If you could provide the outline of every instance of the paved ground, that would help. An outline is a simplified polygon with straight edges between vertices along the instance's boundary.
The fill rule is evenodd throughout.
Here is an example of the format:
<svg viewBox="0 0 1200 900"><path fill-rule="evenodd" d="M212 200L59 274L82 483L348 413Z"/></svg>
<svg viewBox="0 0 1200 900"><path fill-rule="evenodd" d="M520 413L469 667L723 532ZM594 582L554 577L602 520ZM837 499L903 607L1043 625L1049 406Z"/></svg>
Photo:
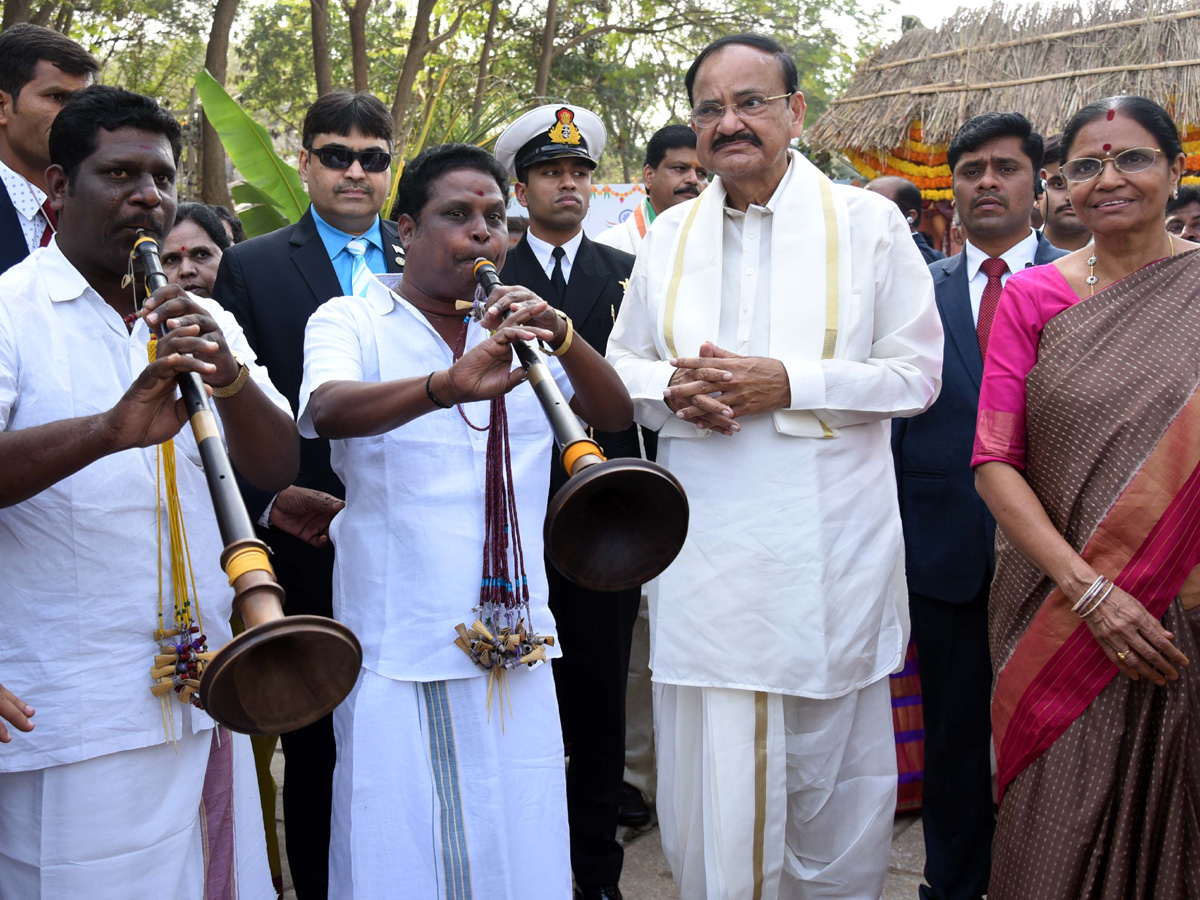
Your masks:
<svg viewBox="0 0 1200 900"><path fill-rule="evenodd" d="M680 900L661 850L658 827L639 832L623 830L622 838L626 849L622 891L627 900ZM906 815L897 819L894 828L892 857L882 900L915 900L924 862L923 834L919 815ZM280 788L283 782L283 760L281 751L277 751L271 767ZM282 844L283 828L282 799L277 796L276 821L281 840L281 852L287 854ZM285 900L295 900L285 859L284 868Z"/></svg>

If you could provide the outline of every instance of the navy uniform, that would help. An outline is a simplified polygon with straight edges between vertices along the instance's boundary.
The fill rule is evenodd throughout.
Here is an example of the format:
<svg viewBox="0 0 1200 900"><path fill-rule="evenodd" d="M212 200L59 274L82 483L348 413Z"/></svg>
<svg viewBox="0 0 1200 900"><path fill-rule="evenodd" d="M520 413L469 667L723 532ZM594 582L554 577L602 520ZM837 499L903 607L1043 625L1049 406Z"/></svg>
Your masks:
<svg viewBox="0 0 1200 900"><path fill-rule="evenodd" d="M632 635L640 598L640 588L611 593L594 592L569 582L547 561L550 608L555 616L563 657L552 662L559 707L570 758L567 776L567 795L572 861L577 900L618 900L623 851L616 835L624 767L625 695ZM530 206L530 228L508 255L500 277L505 283L525 286L571 317L576 334L603 355L636 257L628 253L592 242L582 231L582 222L568 239L557 228L540 228L537 202ZM603 125L596 115L581 107L553 104L529 111L506 129L497 142L495 155L517 181L524 183L530 166L557 159L594 169L607 141ZM618 433L596 432L594 436L608 458L641 456L636 425ZM568 480L557 454L551 461L551 496ZM575 184L585 214L590 196L590 185ZM538 235L556 232L552 241Z"/></svg>

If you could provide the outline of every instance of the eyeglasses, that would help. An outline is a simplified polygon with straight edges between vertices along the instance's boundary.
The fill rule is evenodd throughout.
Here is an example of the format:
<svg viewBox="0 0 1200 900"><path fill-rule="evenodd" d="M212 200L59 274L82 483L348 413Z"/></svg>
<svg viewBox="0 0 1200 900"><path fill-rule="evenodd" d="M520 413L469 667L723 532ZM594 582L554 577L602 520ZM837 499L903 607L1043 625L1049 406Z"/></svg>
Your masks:
<svg viewBox="0 0 1200 900"><path fill-rule="evenodd" d="M344 147L335 145L328 145L320 148L310 148L310 153L317 157L324 167L336 170L347 170L357 161L366 173L380 173L389 169L393 155L386 151L376 149L361 151L354 151Z"/></svg>
<svg viewBox="0 0 1200 900"><path fill-rule="evenodd" d="M1125 174L1136 174L1150 169L1154 164L1158 155L1164 153L1159 148L1132 148L1102 159L1084 157L1070 160L1062 166L1062 174L1069 182L1082 183L1090 181L1099 176L1103 170L1105 163L1112 161L1118 171Z"/></svg>
<svg viewBox="0 0 1200 900"><path fill-rule="evenodd" d="M733 104L721 105L710 103L701 104L692 110L691 121L699 128L707 128L716 125L724 116L727 110L732 109L737 117L744 121L760 116L765 113L771 101L791 97L794 91L770 97L748 96Z"/></svg>

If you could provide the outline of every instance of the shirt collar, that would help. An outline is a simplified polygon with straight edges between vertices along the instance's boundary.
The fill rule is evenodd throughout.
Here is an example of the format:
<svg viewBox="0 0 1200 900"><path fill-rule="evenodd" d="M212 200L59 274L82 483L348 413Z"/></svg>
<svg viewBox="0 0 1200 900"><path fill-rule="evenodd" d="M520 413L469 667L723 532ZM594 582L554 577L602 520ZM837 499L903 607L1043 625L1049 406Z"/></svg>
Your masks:
<svg viewBox="0 0 1200 900"><path fill-rule="evenodd" d="M750 204L754 206L773 214L789 183L795 163L791 156L791 151L789 151L788 166L781 180L766 204ZM728 193L724 210L727 215L734 215L743 216L746 214L728 205Z"/></svg>
<svg viewBox="0 0 1200 900"><path fill-rule="evenodd" d="M655 212L648 196L647 196L644 202L644 211L647 224L652 224L656 216Z"/></svg>
<svg viewBox="0 0 1200 900"><path fill-rule="evenodd" d="M371 227L362 236L355 236L334 227L326 222L320 215L314 206L311 207L314 222L331 260L343 251L350 240L359 239L364 240L376 247L379 251L384 253L379 216L377 214Z"/></svg>
<svg viewBox="0 0 1200 900"><path fill-rule="evenodd" d="M47 198L47 194L42 190L24 177L0 161L0 179L3 183L16 209L24 218L32 220L37 214ZM31 215L26 216L22 208L23 204L18 204L18 198L21 192L29 194L36 200L35 207Z"/></svg>
<svg viewBox="0 0 1200 900"><path fill-rule="evenodd" d="M555 246L535 236L531 230L526 232L529 244L540 264L545 268L550 268L553 263L553 250ZM561 245L565 252L565 260L568 265L573 265L575 256L582 241L583 233L582 228L573 238Z"/></svg>
<svg viewBox="0 0 1200 900"><path fill-rule="evenodd" d="M37 263L52 302L64 302L78 299L92 289L86 279L63 254L55 237L37 256Z"/></svg>
<svg viewBox="0 0 1200 900"><path fill-rule="evenodd" d="M1014 273L1023 269L1033 264L1038 245L1037 233L1031 229L1028 236L1010 248L999 257L1007 263L1009 272ZM974 245L969 240L964 243L966 258L968 281L973 280L978 273L983 261L990 257Z"/></svg>

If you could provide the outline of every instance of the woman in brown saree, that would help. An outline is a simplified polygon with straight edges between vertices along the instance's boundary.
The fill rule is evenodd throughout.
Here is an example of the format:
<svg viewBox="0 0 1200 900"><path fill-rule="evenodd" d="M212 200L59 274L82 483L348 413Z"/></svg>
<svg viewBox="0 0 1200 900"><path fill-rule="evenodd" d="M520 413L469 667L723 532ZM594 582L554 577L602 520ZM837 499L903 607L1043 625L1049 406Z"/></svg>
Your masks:
<svg viewBox="0 0 1200 900"><path fill-rule="evenodd" d="M1180 182L1184 159L1175 125L1162 108L1143 97L1115 97L1087 106L1063 131L1063 168L1076 214L1095 236L1095 243L1046 266L1013 274L999 303L985 364L974 458L978 490L997 519L997 567L989 611L991 652L996 675L992 712L1001 794L988 900L1168 900L1200 900L1200 684L1188 665L1200 648L1200 501L1200 258L1195 245L1165 233L1165 203Z"/></svg>

